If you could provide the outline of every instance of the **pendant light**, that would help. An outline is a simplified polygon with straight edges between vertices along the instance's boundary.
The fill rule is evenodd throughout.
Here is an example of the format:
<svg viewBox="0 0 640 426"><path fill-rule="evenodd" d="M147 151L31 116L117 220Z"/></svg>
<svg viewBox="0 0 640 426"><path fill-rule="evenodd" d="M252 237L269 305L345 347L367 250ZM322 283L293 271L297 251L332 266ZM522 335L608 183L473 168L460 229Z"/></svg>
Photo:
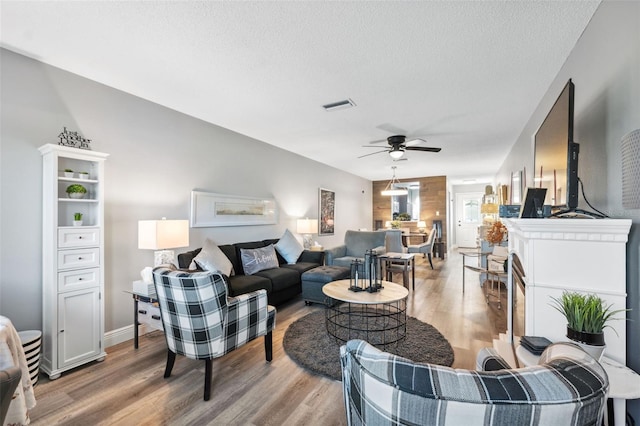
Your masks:
<svg viewBox="0 0 640 426"><path fill-rule="evenodd" d="M400 184L395 175L396 166L392 166L393 172L393 176L385 188L381 193L382 196L392 196L407 195L409 191L405 188L395 188L394 185L396 184Z"/></svg>

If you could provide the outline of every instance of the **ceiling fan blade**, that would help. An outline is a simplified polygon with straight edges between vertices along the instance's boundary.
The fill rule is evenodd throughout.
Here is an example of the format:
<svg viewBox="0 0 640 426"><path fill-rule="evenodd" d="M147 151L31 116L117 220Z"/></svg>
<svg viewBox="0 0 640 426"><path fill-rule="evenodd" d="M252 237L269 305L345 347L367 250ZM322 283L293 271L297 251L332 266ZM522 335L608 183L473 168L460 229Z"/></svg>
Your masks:
<svg viewBox="0 0 640 426"><path fill-rule="evenodd" d="M382 147L375 145L360 145L363 147L375 148L379 149Z"/></svg>
<svg viewBox="0 0 640 426"><path fill-rule="evenodd" d="M441 148L428 147L414 147L408 146L404 149L409 150L417 151L430 152L440 152L441 150Z"/></svg>
<svg viewBox="0 0 640 426"><path fill-rule="evenodd" d="M383 150L379 151L367 154L358 157L356 158L361 158L376 154L384 152L388 152L388 150Z"/></svg>
<svg viewBox="0 0 640 426"><path fill-rule="evenodd" d="M381 140L378 140L369 142L369 144L376 144L387 143L387 140L385 139Z"/></svg>
<svg viewBox="0 0 640 426"><path fill-rule="evenodd" d="M413 138L405 142L405 146L408 147L417 145L421 143L426 142L426 140L419 138Z"/></svg>

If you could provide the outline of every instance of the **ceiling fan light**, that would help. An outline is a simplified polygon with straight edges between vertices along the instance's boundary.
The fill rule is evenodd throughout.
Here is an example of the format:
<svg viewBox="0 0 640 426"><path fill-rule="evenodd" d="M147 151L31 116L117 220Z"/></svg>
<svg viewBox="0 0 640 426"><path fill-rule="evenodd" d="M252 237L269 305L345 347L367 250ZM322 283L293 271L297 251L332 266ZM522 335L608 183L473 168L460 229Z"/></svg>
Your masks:
<svg viewBox="0 0 640 426"><path fill-rule="evenodd" d="M392 196L407 195L408 191L406 187L404 188L396 188L395 185L400 183L395 176L395 172L396 166L392 166L393 174L392 178L387 185L384 190L380 191L382 196Z"/></svg>
<svg viewBox="0 0 640 426"><path fill-rule="evenodd" d="M381 195L384 196L396 196L407 195L409 190L405 189L388 189L390 190L385 190L381 191Z"/></svg>
<svg viewBox="0 0 640 426"><path fill-rule="evenodd" d="M404 151L400 149L394 150L396 149L389 151L389 155L395 160L396 160L400 159L404 154Z"/></svg>

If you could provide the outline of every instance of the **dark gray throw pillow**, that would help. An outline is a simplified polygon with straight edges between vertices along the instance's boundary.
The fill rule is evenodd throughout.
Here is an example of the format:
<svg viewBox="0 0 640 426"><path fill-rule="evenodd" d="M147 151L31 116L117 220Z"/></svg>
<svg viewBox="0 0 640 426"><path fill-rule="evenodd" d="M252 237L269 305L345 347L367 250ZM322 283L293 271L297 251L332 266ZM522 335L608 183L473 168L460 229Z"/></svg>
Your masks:
<svg viewBox="0 0 640 426"><path fill-rule="evenodd" d="M265 247L253 249L240 249L241 255L241 260L245 274L246 275L252 275L261 270L276 268L279 266L277 257L273 244Z"/></svg>

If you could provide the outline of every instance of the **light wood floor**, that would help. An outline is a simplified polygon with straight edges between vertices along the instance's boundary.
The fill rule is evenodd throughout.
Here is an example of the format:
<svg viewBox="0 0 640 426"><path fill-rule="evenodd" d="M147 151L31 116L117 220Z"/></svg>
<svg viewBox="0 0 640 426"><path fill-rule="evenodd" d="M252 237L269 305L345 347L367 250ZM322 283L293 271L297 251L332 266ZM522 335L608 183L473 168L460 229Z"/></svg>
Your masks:
<svg viewBox="0 0 640 426"><path fill-rule="evenodd" d="M166 355L166 347L162 333L154 332L141 337L139 350L134 350L132 340L109 348L106 360L100 363L93 363L64 374L52 382L43 373L35 390L37 405L31 412L32 425L64 424L69 425L188 425L346 425L341 383L308 373L288 358L282 347L282 338L289 324L313 310L321 309L319 305L306 306L300 298L278 307L277 328L274 332L273 361L269 364L264 361L263 338L259 339L228 355L215 361L211 401L203 402L204 363L178 357L170 379L163 378ZM505 310L498 310L494 302L487 304L476 273L467 271L466 292L462 293L461 256L454 251L446 260L434 259L435 270L431 270L425 258L418 260L416 270L416 290L409 293L408 314L433 325L447 338L454 349L455 357L453 367L475 369L475 355L481 347L491 346L493 338L506 329ZM393 278L400 283L401 275Z"/></svg>

